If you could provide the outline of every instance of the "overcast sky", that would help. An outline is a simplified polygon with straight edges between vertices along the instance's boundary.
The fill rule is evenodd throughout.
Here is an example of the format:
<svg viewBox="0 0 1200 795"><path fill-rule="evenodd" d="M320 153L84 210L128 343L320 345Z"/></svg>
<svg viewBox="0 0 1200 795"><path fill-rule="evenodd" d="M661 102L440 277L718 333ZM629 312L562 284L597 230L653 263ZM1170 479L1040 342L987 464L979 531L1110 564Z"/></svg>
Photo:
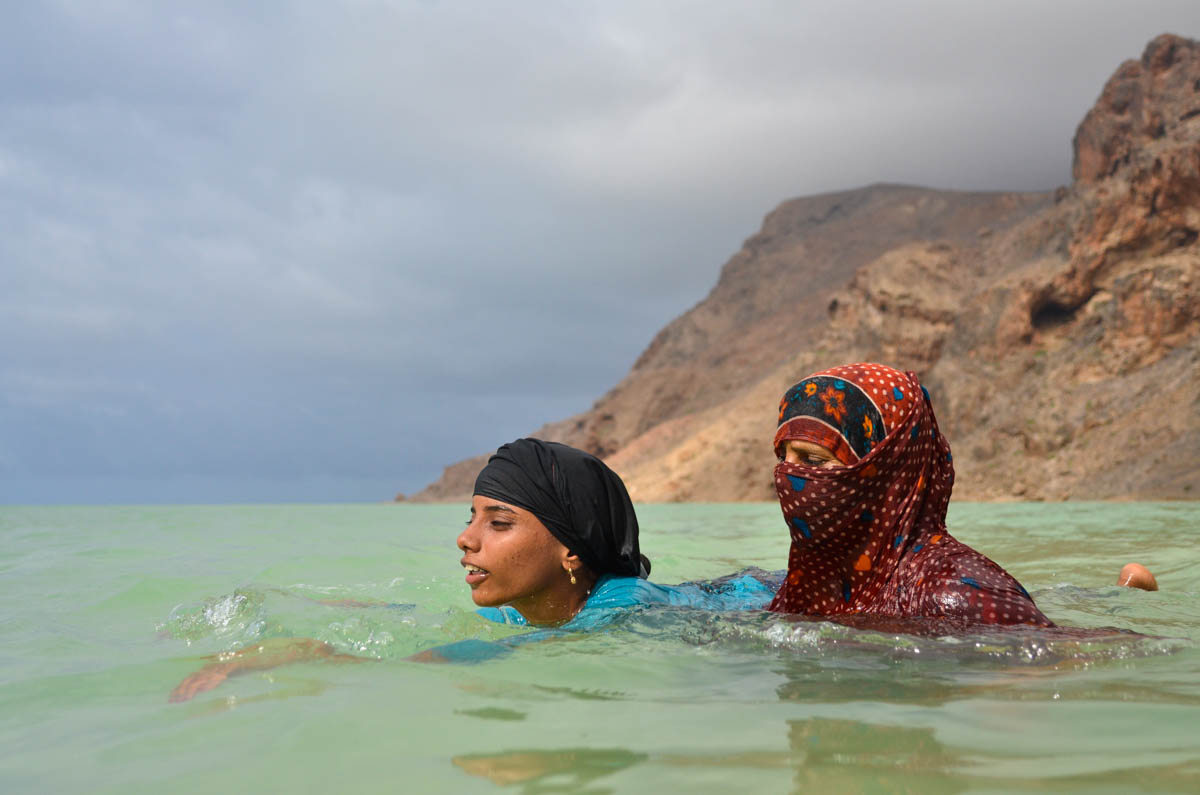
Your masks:
<svg viewBox="0 0 1200 795"><path fill-rule="evenodd" d="M162 2L66 0L6 5L0 27L0 503L380 500L424 486L447 464L584 409L621 378L658 329L707 294L722 264L785 198L888 181L961 189L1049 189L1068 182L1073 130L1115 68L1161 31L1200 36L1199 2L617 2Z"/></svg>

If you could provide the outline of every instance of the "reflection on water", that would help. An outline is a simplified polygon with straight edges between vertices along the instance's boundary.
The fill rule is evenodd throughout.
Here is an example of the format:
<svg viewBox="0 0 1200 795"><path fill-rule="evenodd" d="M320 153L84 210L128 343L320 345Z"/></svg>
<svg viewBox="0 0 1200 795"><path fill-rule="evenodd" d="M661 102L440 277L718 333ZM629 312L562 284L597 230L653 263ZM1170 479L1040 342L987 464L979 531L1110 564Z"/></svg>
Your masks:
<svg viewBox="0 0 1200 795"><path fill-rule="evenodd" d="M621 749L604 749L570 748L572 749L507 751L493 754L472 754L453 757L453 764L469 774L485 778L500 786L523 785L520 791L532 795L536 793L574 793L578 795L596 795L612 792L612 789L584 787L589 783L647 760L648 755Z"/></svg>
<svg viewBox="0 0 1200 795"><path fill-rule="evenodd" d="M805 703L835 703L865 700L901 704L941 705L952 697L961 697L967 688L959 687L949 676L941 677L927 673L916 675L907 670L876 666L831 670L830 666L808 661L787 661L784 666L776 669L788 680L777 689L781 701Z"/></svg>
<svg viewBox="0 0 1200 795"><path fill-rule="evenodd" d="M976 788L1008 792L1200 792L1200 763L1193 759L1119 769L1101 769L1069 775L1031 775L1049 761L1017 760L1007 769L980 769L981 760L974 754L957 751L937 739L934 728L878 724L848 719L815 718L786 721L788 750L697 754L681 753L642 753L620 748L598 749L579 748L518 750L454 756L453 764L464 772L526 795L549 793L596 795L630 789L630 780L605 781L606 777L645 764L646 780L679 780L683 770L727 770L739 777L766 770L792 770L793 793L823 792L956 793Z"/></svg>
<svg viewBox="0 0 1200 795"><path fill-rule="evenodd" d="M954 793L966 789L966 778L949 770L964 762L935 739L933 729L874 725L860 721L817 718L786 723L789 750L707 754L645 754L623 749L534 749L454 756L453 764L464 771L503 787L520 787L521 793L605 793L615 791L600 779L643 763L670 769L722 768L735 770L794 769L795 792L840 792L873 791L904 793Z"/></svg>
<svg viewBox="0 0 1200 795"><path fill-rule="evenodd" d="M962 777L949 773L947 769L962 762L936 740L932 729L874 725L852 720L815 718L810 720L788 721L789 744L796 762L795 787L797 792L831 792L952 793L966 790L966 782Z"/></svg>
<svg viewBox="0 0 1200 795"><path fill-rule="evenodd" d="M475 709L461 709L455 710L455 714L460 714L487 720L512 721L521 721L526 719L526 713L514 710L494 707L487 707Z"/></svg>
<svg viewBox="0 0 1200 795"><path fill-rule="evenodd" d="M1021 761L1007 770L1008 775L980 771L978 760L947 747L936 739L934 729L872 724L850 720L816 718L789 722L789 742L795 765L795 793L822 792L954 793L981 788L1010 792L1200 792L1200 763L1194 760L1114 770L1103 769L1071 775L1028 775L1046 766L1046 762Z"/></svg>

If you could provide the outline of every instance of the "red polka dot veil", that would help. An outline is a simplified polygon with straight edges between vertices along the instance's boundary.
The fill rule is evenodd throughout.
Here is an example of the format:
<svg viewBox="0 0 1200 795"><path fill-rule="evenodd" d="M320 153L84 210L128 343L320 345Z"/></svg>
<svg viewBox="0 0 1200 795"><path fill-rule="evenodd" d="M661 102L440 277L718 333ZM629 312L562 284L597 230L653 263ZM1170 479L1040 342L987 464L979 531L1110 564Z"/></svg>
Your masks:
<svg viewBox="0 0 1200 795"><path fill-rule="evenodd" d="M844 365L809 376L788 390L781 401L775 444L777 455L789 439L811 442L833 451L842 466L819 468L780 461L775 470L775 485L792 540L787 577L768 609L778 612L826 615L861 613L898 617L941 617L980 623L1054 626L1037 608L1023 587L996 563L957 540L946 531L945 518L954 479L951 451L936 423L928 394L914 375L876 364Z"/></svg>

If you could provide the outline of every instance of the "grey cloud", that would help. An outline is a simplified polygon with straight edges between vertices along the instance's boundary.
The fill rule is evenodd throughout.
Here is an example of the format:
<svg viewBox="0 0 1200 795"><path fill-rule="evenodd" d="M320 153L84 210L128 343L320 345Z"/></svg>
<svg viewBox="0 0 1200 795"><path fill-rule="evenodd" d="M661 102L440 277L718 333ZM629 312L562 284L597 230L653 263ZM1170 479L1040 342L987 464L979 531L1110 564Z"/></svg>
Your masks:
<svg viewBox="0 0 1200 795"><path fill-rule="evenodd" d="M776 203L788 197L890 180L966 189L1048 189L1069 179L1070 134L1114 67L1162 30L1195 34L1200 18L1196 3L659 3L394 3L39 3L9 9L0 45L0 501L85 498L117 500L367 498L419 487L447 464L582 409L621 377L657 329L708 292L722 263Z"/></svg>

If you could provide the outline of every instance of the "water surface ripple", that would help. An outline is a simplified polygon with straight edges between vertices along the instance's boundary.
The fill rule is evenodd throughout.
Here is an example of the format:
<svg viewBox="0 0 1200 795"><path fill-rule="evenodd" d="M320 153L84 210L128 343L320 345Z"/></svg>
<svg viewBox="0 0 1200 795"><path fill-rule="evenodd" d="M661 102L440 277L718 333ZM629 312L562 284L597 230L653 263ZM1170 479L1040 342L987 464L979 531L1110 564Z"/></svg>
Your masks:
<svg viewBox="0 0 1200 795"><path fill-rule="evenodd" d="M0 508L0 791L309 791L718 792L754 788L764 791L1200 791L1200 569L1195 559L1200 503L953 504L950 530L1012 571L1054 621L1089 633L1038 630L926 632L919 626L850 626L761 613L710 614L680 609L631 611L606 632L551 638L478 665L428 665L405 661L413 652L463 638L499 640L521 631L483 621L473 614L453 543L466 507L422 505ZM661 583L714 578L746 567L779 570L789 541L776 505L642 505L643 546ZM210 655L298 637L315 638L375 665L310 663L240 676L186 704L167 704L167 693ZM1151 594L1112 586L1119 567L1135 559L1155 570L1162 590Z"/></svg>

